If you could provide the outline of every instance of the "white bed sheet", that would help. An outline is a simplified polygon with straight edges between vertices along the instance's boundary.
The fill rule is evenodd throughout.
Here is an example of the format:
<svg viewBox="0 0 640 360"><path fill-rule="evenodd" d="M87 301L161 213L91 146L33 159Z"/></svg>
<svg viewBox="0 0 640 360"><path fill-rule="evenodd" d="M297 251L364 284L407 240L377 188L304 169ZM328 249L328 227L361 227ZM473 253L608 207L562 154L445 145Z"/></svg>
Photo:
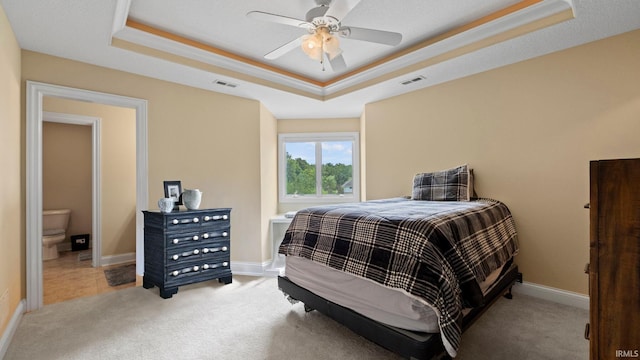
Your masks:
<svg viewBox="0 0 640 360"><path fill-rule="evenodd" d="M368 279L362 278L319 264L307 259L295 256L286 256L285 276L298 285L330 301L353 310L367 317L379 322L407 330L434 333L439 333L438 320L435 310L418 297L408 293L404 290L386 287ZM480 286L484 294L498 278L502 268L493 272Z"/></svg>

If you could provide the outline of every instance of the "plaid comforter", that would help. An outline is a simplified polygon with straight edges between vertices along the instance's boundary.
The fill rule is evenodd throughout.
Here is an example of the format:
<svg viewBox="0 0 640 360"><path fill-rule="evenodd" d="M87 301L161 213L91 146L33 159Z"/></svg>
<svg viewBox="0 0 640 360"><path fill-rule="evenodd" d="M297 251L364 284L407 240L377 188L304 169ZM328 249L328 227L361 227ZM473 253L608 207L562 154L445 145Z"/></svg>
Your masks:
<svg viewBox="0 0 640 360"><path fill-rule="evenodd" d="M499 201L484 199L465 202L437 201L420 201L401 198L356 203L314 207L298 211L292 221L279 248L279 253L289 256L298 256L361 277L372 280L388 287L398 288L421 298L437 311L443 344L451 356L455 356L460 342L462 311L463 307L476 306L482 303L482 295L479 285L491 272L499 268L517 253L518 245L514 221L507 207Z"/></svg>

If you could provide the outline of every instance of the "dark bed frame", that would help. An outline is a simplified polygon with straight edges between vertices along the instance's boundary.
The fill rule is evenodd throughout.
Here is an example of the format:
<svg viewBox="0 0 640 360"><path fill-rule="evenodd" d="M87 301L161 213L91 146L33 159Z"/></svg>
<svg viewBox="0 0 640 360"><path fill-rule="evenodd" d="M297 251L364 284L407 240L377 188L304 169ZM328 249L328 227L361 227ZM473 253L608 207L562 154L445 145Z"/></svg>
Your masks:
<svg viewBox="0 0 640 360"><path fill-rule="evenodd" d="M277 279L279 288L293 299L303 302L306 311L316 310L340 323L359 335L407 359L425 360L430 359L450 359L445 350L439 333L433 334L409 331L389 326L373 320L342 306L327 300L294 283L286 277L281 276ZM462 325L463 333L487 309L502 295L510 299L512 298L511 289L515 281L522 282L522 274L518 272L518 267L514 264L505 267L502 274L484 298L483 305L472 309L463 319Z"/></svg>

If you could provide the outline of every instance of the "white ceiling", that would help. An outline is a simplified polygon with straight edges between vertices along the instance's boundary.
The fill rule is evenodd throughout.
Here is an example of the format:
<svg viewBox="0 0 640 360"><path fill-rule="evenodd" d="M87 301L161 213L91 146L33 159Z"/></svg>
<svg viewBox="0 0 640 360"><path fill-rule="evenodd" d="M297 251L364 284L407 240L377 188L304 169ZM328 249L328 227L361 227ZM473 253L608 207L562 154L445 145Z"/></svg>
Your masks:
<svg viewBox="0 0 640 360"><path fill-rule="evenodd" d="M316 6L313 0L286 1L280 0L82 0L0 0L21 47L25 49L223 93L259 100L278 118L313 118L358 117L362 112L364 104L585 43L640 28L640 0L546 0L430 45L419 47L393 59L396 53L511 5L518 4L521 0L406 0L400 1L362 0L342 20L343 25L399 32L404 37L396 47L339 38L347 69L337 73L306 57L298 48L275 60L265 60L263 55L304 34L304 29L247 18L246 13L254 9L304 20L306 11ZM537 19L552 15L572 8L575 18L440 62L428 61L436 56ZM238 56L230 58L127 26L127 19L171 33ZM183 61L171 61L136 51L137 45L196 60L204 66L192 66ZM423 75L424 79L406 86L400 83ZM234 87L217 85L215 80L238 85ZM382 60L381 64L361 69L377 60ZM134 47L121 46L119 41Z"/></svg>
<svg viewBox="0 0 640 360"><path fill-rule="evenodd" d="M274 49L307 33L306 29L253 19L246 16L249 11L256 10L304 20L306 12L316 6L314 0L226 1L198 0L181 1L177 7L175 0L132 0L128 18L192 39L259 61L264 61L263 56ZM399 1L363 0L343 19L341 24L397 32L403 34L403 40L397 47L349 39L339 38L344 57L350 69L359 67L423 40L459 26L520 1L516 0L485 0L481 2L464 0L407 0ZM322 65L308 58L302 51L292 51L269 64L318 80L328 80L336 74L329 69L322 71Z"/></svg>

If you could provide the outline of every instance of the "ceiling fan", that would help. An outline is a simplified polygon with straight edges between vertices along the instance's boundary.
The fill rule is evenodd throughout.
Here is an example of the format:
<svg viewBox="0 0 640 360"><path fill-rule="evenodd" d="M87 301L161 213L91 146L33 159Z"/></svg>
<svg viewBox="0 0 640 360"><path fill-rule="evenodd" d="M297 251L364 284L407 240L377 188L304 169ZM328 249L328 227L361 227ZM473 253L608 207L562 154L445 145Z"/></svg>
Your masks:
<svg viewBox="0 0 640 360"><path fill-rule="evenodd" d="M250 11L246 15L251 18L283 24L306 29L308 33L264 55L266 59L273 60L299 47L312 59L321 62L323 72L325 55L329 61L331 68L335 71L341 71L347 68L342 53L338 39L335 35L345 38L366 41L394 46L399 44L402 39L402 34L395 32L348 26L343 25L341 21L361 0L315 0L317 7L313 8L307 12L305 20L259 11Z"/></svg>

